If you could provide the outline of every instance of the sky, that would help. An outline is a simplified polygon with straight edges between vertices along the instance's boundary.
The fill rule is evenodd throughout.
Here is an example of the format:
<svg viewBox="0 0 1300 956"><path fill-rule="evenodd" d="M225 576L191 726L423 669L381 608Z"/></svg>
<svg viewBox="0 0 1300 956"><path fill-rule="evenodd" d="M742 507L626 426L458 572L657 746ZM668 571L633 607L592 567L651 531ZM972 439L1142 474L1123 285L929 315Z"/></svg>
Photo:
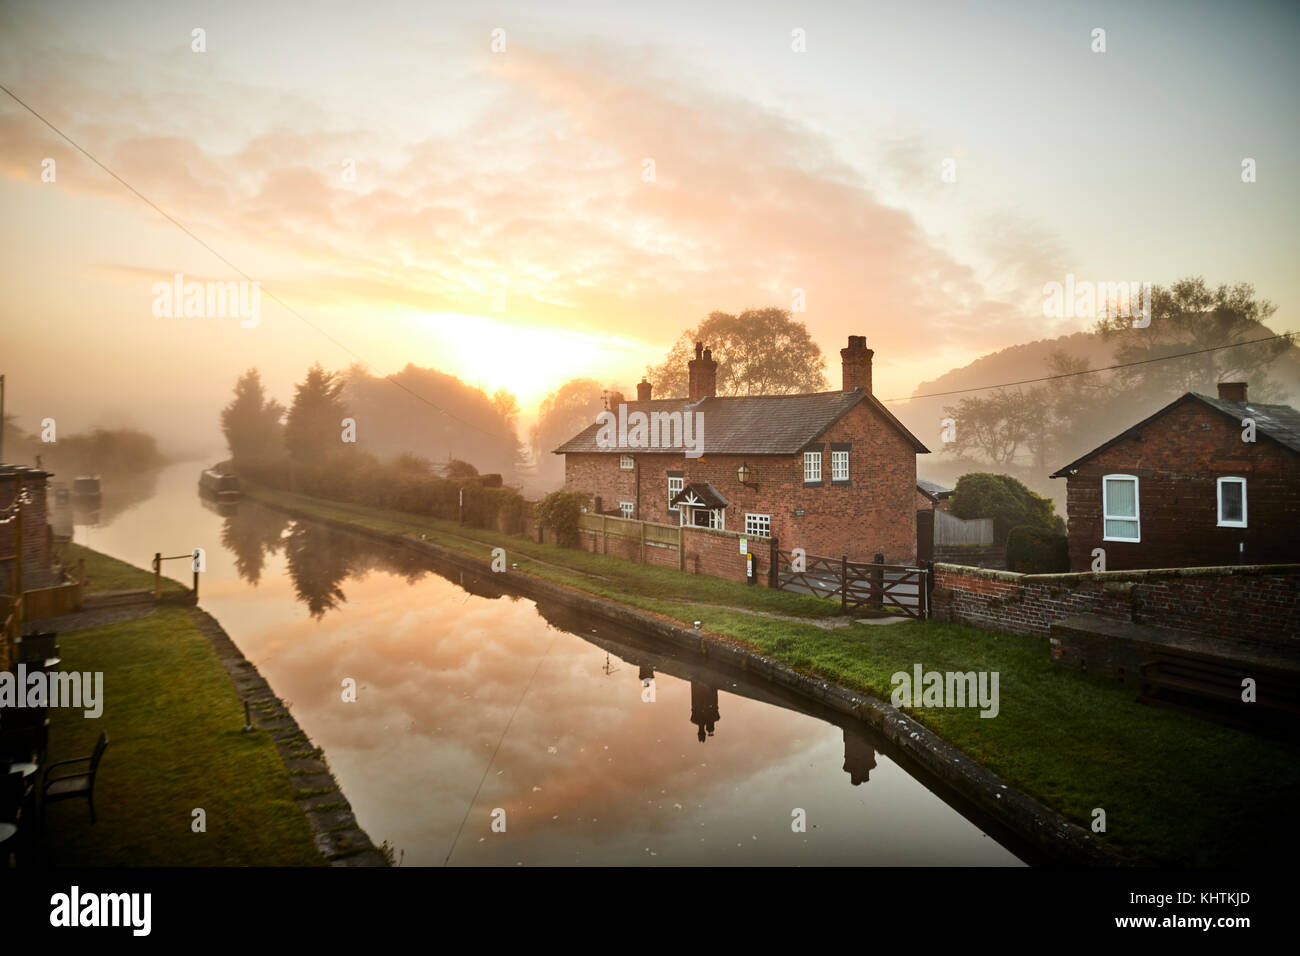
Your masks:
<svg viewBox="0 0 1300 956"><path fill-rule="evenodd" d="M241 371L254 365L282 401L312 361L340 370L360 361L382 376L413 361L519 397L526 426L543 396L579 375L630 388L682 333L712 312L797 304L838 386L838 349L857 333L875 350L875 394L888 400L992 350L1089 328L1088 317L1044 318L1043 285L1056 280L1167 282L1199 274L1212 284L1247 282L1275 305L1274 331L1298 328L1300 5L1293 3L545 3L71 3L0 3L0 83L203 242L194 239L0 92L0 372L7 376L7 407L30 429L48 415L65 431L126 424L153 430L168 446L218 447L217 413ZM155 315L156 282L258 280L260 318ZM1256 181L1241 181L1245 158L1254 159Z"/></svg>

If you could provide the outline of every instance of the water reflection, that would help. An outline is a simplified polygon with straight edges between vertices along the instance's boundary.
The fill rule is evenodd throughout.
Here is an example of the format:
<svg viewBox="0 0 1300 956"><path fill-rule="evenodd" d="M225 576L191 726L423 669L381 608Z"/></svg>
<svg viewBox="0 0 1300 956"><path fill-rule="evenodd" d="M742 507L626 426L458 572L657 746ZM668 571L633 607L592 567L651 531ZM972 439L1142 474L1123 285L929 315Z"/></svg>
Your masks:
<svg viewBox="0 0 1300 956"><path fill-rule="evenodd" d="M1014 863L1020 847L861 722L686 650L677 651L635 630L576 612L565 604L506 593L504 576L463 570L403 546L287 516L247 499L229 513L195 508L212 526L196 540L222 541L227 559L211 560L206 603L294 710L305 730L324 748L362 824L376 840L388 839L405 851L408 863L513 865L517 863ZM496 807L508 814L509 834L491 835L486 822ZM791 809L807 808L811 822L806 833L791 833ZM358 702L340 704L339 681L357 679Z"/></svg>

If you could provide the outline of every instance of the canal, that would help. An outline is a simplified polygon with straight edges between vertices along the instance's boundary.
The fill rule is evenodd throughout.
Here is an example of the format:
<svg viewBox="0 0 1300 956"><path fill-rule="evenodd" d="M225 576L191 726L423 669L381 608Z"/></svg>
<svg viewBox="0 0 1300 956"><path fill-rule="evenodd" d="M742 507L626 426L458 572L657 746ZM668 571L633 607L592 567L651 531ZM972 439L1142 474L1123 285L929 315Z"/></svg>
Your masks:
<svg viewBox="0 0 1300 956"><path fill-rule="evenodd" d="M1021 865L1024 850L861 724L686 653L668 652L625 628L505 593L489 573L478 578L366 538L289 517L251 501L219 508L198 496L199 462L168 466L128 502L106 487L97 525L77 524L75 541L144 568L155 554L206 549L200 601L288 704L303 730L323 749L360 822L377 844L386 839L409 865L700 865ZM356 682L356 702L343 700L346 679Z"/></svg>

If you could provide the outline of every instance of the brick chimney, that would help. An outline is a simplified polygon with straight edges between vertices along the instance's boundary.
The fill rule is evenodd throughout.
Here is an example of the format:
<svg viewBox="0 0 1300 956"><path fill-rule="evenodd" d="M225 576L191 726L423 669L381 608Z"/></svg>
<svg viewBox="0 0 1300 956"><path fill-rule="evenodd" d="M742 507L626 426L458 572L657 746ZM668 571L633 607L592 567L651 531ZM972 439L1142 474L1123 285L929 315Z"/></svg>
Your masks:
<svg viewBox="0 0 1300 956"><path fill-rule="evenodd" d="M872 360L874 351L866 347L866 336L852 336L848 336L848 346L841 350L843 391L850 392L860 388L867 393L871 393L872 383Z"/></svg>
<svg viewBox="0 0 1300 956"><path fill-rule="evenodd" d="M1247 382L1220 382L1218 385L1218 398L1222 400L1244 404L1247 402Z"/></svg>
<svg viewBox="0 0 1300 956"><path fill-rule="evenodd" d="M703 348L702 343L698 342L695 345L695 358L688 363L689 383L689 400L693 402L705 398L716 396L716 380L717 362L712 358L711 349Z"/></svg>
<svg viewBox="0 0 1300 956"><path fill-rule="evenodd" d="M648 381L643 378L637 385L637 402L647 402L651 401L652 385Z"/></svg>

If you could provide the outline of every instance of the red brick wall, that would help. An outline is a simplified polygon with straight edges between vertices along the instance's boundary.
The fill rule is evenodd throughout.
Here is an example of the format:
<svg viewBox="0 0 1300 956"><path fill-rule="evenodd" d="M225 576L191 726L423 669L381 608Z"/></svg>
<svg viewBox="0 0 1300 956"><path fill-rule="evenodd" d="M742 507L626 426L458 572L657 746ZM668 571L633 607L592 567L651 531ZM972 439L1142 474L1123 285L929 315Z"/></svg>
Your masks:
<svg viewBox="0 0 1300 956"><path fill-rule="evenodd" d="M911 563L916 556L916 454L912 446L868 404L860 403L816 441L823 446L823 485L804 487L802 456L710 456L693 460L680 455L633 453L635 471L621 471L618 453L566 455L566 489L583 491L602 498L602 509L611 510L622 500L638 502L637 518L660 523L678 524L677 512L668 512L667 472L683 471L686 483L708 481L728 500L724 530L743 532L745 512L771 514L772 530L785 550L800 546L810 554L869 561L879 551L888 563ZM831 483L831 443L850 443L850 482L843 487ZM740 485L735 471L745 461L756 473L757 490Z"/></svg>
<svg viewBox="0 0 1300 956"><path fill-rule="evenodd" d="M1300 511L1300 457L1259 436L1254 443L1243 442L1241 425L1193 400L1183 403L1130 437L1079 466L1078 474L1067 478L1067 505L1071 570L1091 571L1093 548L1105 549L1107 570L1238 565L1238 545L1245 542L1244 564L1300 563L1300 535L1294 533ZM1109 474L1128 474L1138 477L1141 542L1131 543L1102 540L1102 476ZM1232 476L1247 478L1247 528L1217 527L1217 478Z"/></svg>
<svg viewBox="0 0 1300 956"><path fill-rule="evenodd" d="M684 570L740 582L746 581L746 557L739 553L739 539L745 536L740 533L688 527L684 529L683 538L685 554ZM639 562L642 558L639 538L603 534L599 531L582 530L579 534L579 546L587 551ZM645 548L646 564L672 568L680 568L677 548L648 542ZM766 586L769 566L770 544L768 539L749 537L746 543L757 559L758 584Z"/></svg>
<svg viewBox="0 0 1300 956"><path fill-rule="evenodd" d="M51 537L47 522L47 479L26 476L21 480L33 503L24 507L23 522L23 551L24 577L28 587L44 586L49 583L39 577L50 571L53 559ZM16 539L16 523L0 524L0 558L7 559L14 555ZM6 508L13 503L18 493L19 481L15 475L0 476L0 509ZM13 560L4 560L0 565L0 588L8 589Z"/></svg>
<svg viewBox="0 0 1300 956"><path fill-rule="evenodd" d="M1175 627L1225 637L1300 646L1300 567L1235 567L1199 569L1193 574L1166 571L1092 574L1028 575L936 564L932 605L934 617L1015 633L1046 635L1054 622L1083 612L1151 626Z"/></svg>

